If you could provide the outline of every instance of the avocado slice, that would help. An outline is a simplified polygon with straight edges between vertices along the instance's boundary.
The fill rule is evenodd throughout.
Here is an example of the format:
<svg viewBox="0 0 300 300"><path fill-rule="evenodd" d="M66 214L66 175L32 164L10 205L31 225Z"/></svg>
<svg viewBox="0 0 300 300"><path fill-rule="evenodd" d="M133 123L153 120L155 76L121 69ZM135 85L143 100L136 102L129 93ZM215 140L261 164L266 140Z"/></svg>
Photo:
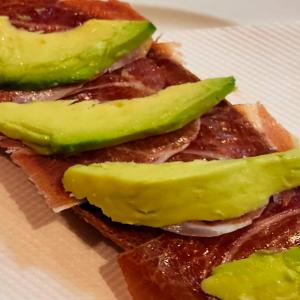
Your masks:
<svg viewBox="0 0 300 300"><path fill-rule="evenodd" d="M129 100L112 101L100 104L96 101L84 101L75 103L71 100L66 100L43 102L36 102L27 104L7 103L0 103L0 131L9 137L20 140L40 154L72 153L101 148L129 141L173 131L198 118L218 103L230 92L234 89L235 81L230 77L204 80L204 81L173 86L151 96Z"/></svg>
<svg viewBox="0 0 300 300"><path fill-rule="evenodd" d="M60 32L44 34L18 29L12 25L7 17L1 15L0 20L0 85L6 87L25 89L39 89L52 87L58 85L74 83L90 79L101 72L122 57L134 49L139 47L142 43L149 39L155 30L154 25L147 21L129 21L103 20L93 19L76 28L64 32Z"/></svg>
<svg viewBox="0 0 300 300"><path fill-rule="evenodd" d="M161 227L188 221L213 221L231 219L265 206L268 202L271 195L300 185L300 149L280 153L276 153L255 157L232 160L212 161L173 162L161 164L109 163L92 164L88 166L80 165L73 166L66 171L63 178L64 189L72 194L79 200L86 198L92 204L102 209L103 213L115 221L128 224L143 225L154 227Z"/></svg>
<svg viewBox="0 0 300 300"><path fill-rule="evenodd" d="M222 300L240 300L244 299L255 300L280 300L284 299L293 300L300 300L300 247L295 247L288 250L278 253L263 251L258 252L245 259L239 260L221 265L214 269L212 275L203 281L201 285L203 291Z"/></svg>

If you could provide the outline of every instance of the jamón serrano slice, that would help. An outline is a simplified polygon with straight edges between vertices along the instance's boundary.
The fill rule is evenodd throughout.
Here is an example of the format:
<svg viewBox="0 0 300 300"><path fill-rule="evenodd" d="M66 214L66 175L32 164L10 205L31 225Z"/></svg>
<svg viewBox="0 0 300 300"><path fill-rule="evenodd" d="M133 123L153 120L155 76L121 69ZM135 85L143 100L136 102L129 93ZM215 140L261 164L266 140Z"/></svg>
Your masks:
<svg viewBox="0 0 300 300"><path fill-rule="evenodd" d="M73 211L87 222L93 226L101 232L104 236L108 238L124 250L129 250L141 245L161 235L163 232L161 229L142 226L140 226L137 228L134 226L122 224L116 222L112 222L108 217L104 216L100 209L87 203L81 204L83 205L73 207Z"/></svg>
<svg viewBox="0 0 300 300"><path fill-rule="evenodd" d="M285 192L284 196L277 202L271 202L261 217L250 226L233 233L214 238L195 238L181 237L170 234L163 234L158 238L151 241L123 254L119 258L119 263L124 273L133 298L146 300L155 299L182 299L186 300L193 299L210 299L201 291L200 284L203 279L210 275L212 268L222 263L247 257L257 250L281 250L300 244L300 190Z"/></svg>
<svg viewBox="0 0 300 300"><path fill-rule="evenodd" d="M205 159L209 160L216 159L223 159L238 158L254 156L265 154L275 150L271 148L266 140L253 126L244 115L227 102L223 101L223 102L201 118L201 130L200 130L197 138L192 142L188 148L174 156L169 160L188 161L196 159Z"/></svg>

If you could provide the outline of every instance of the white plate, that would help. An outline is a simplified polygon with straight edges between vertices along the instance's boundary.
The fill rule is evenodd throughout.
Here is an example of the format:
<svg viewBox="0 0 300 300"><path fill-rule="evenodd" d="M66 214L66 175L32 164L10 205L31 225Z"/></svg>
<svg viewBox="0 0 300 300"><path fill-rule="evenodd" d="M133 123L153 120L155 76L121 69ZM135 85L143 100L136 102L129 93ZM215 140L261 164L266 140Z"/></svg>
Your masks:
<svg viewBox="0 0 300 300"><path fill-rule="evenodd" d="M136 9L153 21L158 25L160 29L189 29L197 27L210 27L223 26L234 23L239 24L262 24L276 22L288 22L300 19L300 0L209 0L129 0L128 2L132 3Z"/></svg>
<svg viewBox="0 0 300 300"><path fill-rule="evenodd" d="M134 4L134 8L154 23L158 28L160 32L166 32L169 30L185 29L206 28L228 26L233 24L233 23L224 19L207 15L197 10L195 12L178 7L174 6L170 7L166 6L159 6L143 4Z"/></svg>

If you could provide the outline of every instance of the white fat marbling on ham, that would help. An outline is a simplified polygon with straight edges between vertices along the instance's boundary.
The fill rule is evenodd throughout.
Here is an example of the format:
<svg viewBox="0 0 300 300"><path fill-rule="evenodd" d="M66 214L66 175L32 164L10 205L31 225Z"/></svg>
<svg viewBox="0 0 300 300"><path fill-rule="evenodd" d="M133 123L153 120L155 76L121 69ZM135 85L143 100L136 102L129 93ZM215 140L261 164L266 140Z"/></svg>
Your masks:
<svg viewBox="0 0 300 300"><path fill-rule="evenodd" d="M167 161L173 156L183 151L189 146L192 141L196 139L200 130L201 124L200 118L194 122L194 132L192 132L192 136L191 134L188 139L184 137L181 138L177 143L177 147L170 145L170 147L166 147L163 152L161 151L159 156L156 157L158 158L152 162L157 163L163 163ZM181 143L179 142L182 141Z"/></svg>
<svg viewBox="0 0 300 300"><path fill-rule="evenodd" d="M257 222L255 226L251 228L244 234L234 241L232 247L232 251L227 252L223 259L223 263L227 262L232 260L239 251L240 248L248 241L254 236L258 233L261 232L266 228L273 224L279 224L284 220L294 216L298 216L300 213L300 208L296 209L292 209L276 214ZM279 236L278 235L277 240L280 241L281 237ZM276 245L276 239L272 242ZM280 244L279 241L278 244Z"/></svg>
<svg viewBox="0 0 300 300"><path fill-rule="evenodd" d="M194 155L200 157L205 157L206 159L217 160L222 160L231 159L231 157L229 156L223 155L213 151L209 151L194 149L187 149L183 152L186 154L189 154Z"/></svg>
<svg viewBox="0 0 300 300"><path fill-rule="evenodd" d="M115 82L99 84L84 86L81 88L76 89L78 90L74 90L73 94L78 93L84 93L95 90L99 90L107 88L131 88L144 93L142 94L149 95L154 94L156 91L144 85L142 82L138 81L131 81L125 82L127 81L124 81L120 82ZM72 94L69 96L72 97Z"/></svg>
<svg viewBox="0 0 300 300"><path fill-rule="evenodd" d="M5 94L9 95L8 96L8 97L12 97L12 102L21 103L28 103L36 101L45 101L56 100L61 99L73 94L82 88L83 84L78 84L80 85L74 85L62 87L55 88L46 90L34 91L2 91L1 93L1 97L5 97Z"/></svg>

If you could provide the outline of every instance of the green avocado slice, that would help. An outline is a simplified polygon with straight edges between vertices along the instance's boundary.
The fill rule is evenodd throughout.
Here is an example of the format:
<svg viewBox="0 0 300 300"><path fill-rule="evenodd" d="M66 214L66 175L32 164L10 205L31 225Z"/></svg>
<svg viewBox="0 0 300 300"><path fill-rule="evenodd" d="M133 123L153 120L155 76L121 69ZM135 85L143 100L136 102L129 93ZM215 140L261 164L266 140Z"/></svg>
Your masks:
<svg viewBox="0 0 300 300"><path fill-rule="evenodd" d="M300 300L300 247L295 247L285 251L277 253L262 251L256 253L245 259L239 260L221 265L214 269L212 275L203 281L201 285L203 291L210 295L217 297L222 300Z"/></svg>
<svg viewBox="0 0 300 300"><path fill-rule="evenodd" d="M235 83L234 78L230 77L204 80L204 81L173 86L151 96L129 100L121 100L108 102L100 104L96 101L84 101L76 103L71 100L66 100L43 102L36 102L27 104L7 103L0 103L0 132L11 138L22 140L26 144L40 154L73 153L101 148L122 143L129 141L173 131L178 129L198 118L217 104L229 93L234 89Z"/></svg>
<svg viewBox="0 0 300 300"><path fill-rule="evenodd" d="M147 21L131 21L101 20L93 19L76 28L62 32L44 34L18 29L12 25L7 17L0 16L0 85L6 87L25 89L39 89L52 87L58 85L74 83L90 79L100 73L122 57L134 49L138 48L142 43L149 39L155 30L154 25Z"/></svg>
<svg viewBox="0 0 300 300"><path fill-rule="evenodd" d="M115 221L128 224L143 225L154 227L161 227L184 222L197 220L202 221L213 221L231 219L265 206L268 202L271 195L300 185L300 149L280 153L276 153L255 157L232 160L212 161L173 162L161 164L109 163L92 164L88 166L80 165L73 166L66 171L63 178L63 182L65 190L72 193L79 200L86 198L92 204L102 209L103 213Z"/></svg>

